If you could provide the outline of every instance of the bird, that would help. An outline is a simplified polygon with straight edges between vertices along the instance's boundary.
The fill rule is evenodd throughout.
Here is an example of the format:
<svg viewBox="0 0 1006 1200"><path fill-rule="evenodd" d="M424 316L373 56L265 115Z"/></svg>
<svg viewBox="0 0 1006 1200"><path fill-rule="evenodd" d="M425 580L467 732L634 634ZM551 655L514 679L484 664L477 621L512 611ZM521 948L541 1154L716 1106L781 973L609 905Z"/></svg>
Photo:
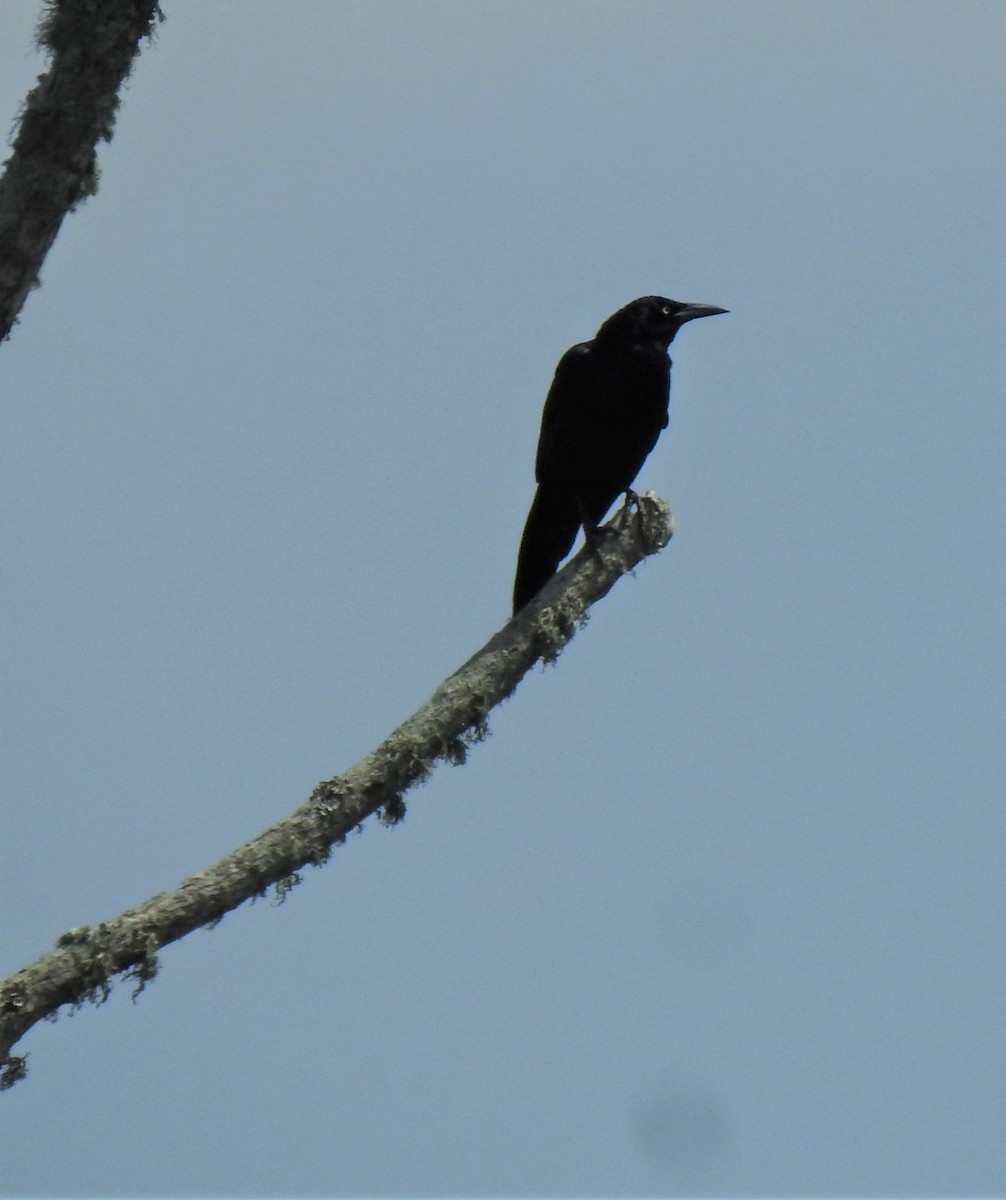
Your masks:
<svg viewBox="0 0 1006 1200"><path fill-rule="evenodd" d="M595 546L598 525L617 497L624 493L631 499L631 485L669 419L670 368L669 347L681 326L694 319L726 313L726 309L707 304L687 303L653 295L637 298L604 320L593 339L574 345L560 357L544 406L535 464L536 491L524 528L518 555L513 594L513 613L517 613L540 591L569 552L581 526L589 543Z"/></svg>

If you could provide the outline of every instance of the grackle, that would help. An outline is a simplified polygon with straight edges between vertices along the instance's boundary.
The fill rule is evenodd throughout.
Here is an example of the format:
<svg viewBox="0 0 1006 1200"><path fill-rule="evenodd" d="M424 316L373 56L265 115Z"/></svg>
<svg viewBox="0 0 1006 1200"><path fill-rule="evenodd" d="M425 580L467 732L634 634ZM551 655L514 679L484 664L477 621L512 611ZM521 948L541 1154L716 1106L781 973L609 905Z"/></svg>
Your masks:
<svg viewBox="0 0 1006 1200"><path fill-rule="evenodd" d="M654 295L634 300L604 321L593 339L573 346L560 359L544 407L535 468L537 488L520 543L513 597L515 614L538 593L569 552L581 525L589 542L593 540L599 523L618 495L626 493L668 421L671 360L667 349L681 326L691 320L729 311L712 305L682 303Z"/></svg>

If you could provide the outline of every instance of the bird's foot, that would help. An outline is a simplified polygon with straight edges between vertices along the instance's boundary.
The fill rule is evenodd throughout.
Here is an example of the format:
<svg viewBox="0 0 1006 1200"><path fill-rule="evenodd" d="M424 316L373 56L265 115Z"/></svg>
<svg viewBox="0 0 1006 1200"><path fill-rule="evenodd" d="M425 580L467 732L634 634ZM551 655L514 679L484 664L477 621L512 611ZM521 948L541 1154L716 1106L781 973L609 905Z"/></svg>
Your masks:
<svg viewBox="0 0 1006 1200"><path fill-rule="evenodd" d="M586 544L596 554L599 550L599 546L602 539L603 533L599 525L589 513L582 497L577 496L578 513Z"/></svg>
<svg viewBox="0 0 1006 1200"><path fill-rule="evenodd" d="M619 529L627 528L634 512L638 513L640 499L637 493L631 488L626 488L624 494L624 503L615 516L615 523Z"/></svg>
<svg viewBox="0 0 1006 1200"><path fill-rule="evenodd" d="M604 539L605 533L601 526L591 521L587 521L582 524L586 545L596 554L600 554L600 547Z"/></svg>

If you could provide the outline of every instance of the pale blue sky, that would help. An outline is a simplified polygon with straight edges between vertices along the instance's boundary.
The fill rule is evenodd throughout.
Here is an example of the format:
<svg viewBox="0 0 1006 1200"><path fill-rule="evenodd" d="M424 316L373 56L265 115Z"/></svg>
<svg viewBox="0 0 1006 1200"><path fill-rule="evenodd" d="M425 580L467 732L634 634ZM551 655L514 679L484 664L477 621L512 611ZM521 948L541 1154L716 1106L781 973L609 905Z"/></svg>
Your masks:
<svg viewBox="0 0 1006 1200"><path fill-rule="evenodd" d="M120 986L109 1003L31 1033L28 1080L0 1099L0 1191L13 1196L340 1195L992 1195L1004 1190L1003 386L1004 10L996 3L281 3L171 1L128 86L97 196L67 221L0 362L4 692L0 974L36 957L67 927L100 920L180 880L272 822L378 741L504 621L542 402L558 355L631 297L652 292L729 307L731 316L687 327L676 342L671 426L638 480L670 498L679 529L669 549L616 587L556 667L528 677L463 769L437 771L395 831L368 826L277 908L261 902L164 952L160 977L135 1006ZM30 43L36 4L9 0L0 9L0 91L9 122L41 64Z"/></svg>

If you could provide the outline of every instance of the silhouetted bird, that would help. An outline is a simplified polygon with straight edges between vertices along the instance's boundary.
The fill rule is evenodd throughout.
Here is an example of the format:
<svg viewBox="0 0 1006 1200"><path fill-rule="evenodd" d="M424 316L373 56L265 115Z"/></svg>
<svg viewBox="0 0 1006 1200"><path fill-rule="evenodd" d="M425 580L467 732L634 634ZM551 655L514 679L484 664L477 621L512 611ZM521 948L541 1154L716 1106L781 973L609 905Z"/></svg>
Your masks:
<svg viewBox="0 0 1006 1200"><path fill-rule="evenodd" d="M537 490L526 522L519 551L513 597L515 614L541 589L570 550L581 525L589 541L614 500L629 488L668 420L671 361L666 353L679 328L689 320L727 312L722 308L649 296L636 299L604 321L593 339L573 346L560 359L544 407L535 467Z"/></svg>

